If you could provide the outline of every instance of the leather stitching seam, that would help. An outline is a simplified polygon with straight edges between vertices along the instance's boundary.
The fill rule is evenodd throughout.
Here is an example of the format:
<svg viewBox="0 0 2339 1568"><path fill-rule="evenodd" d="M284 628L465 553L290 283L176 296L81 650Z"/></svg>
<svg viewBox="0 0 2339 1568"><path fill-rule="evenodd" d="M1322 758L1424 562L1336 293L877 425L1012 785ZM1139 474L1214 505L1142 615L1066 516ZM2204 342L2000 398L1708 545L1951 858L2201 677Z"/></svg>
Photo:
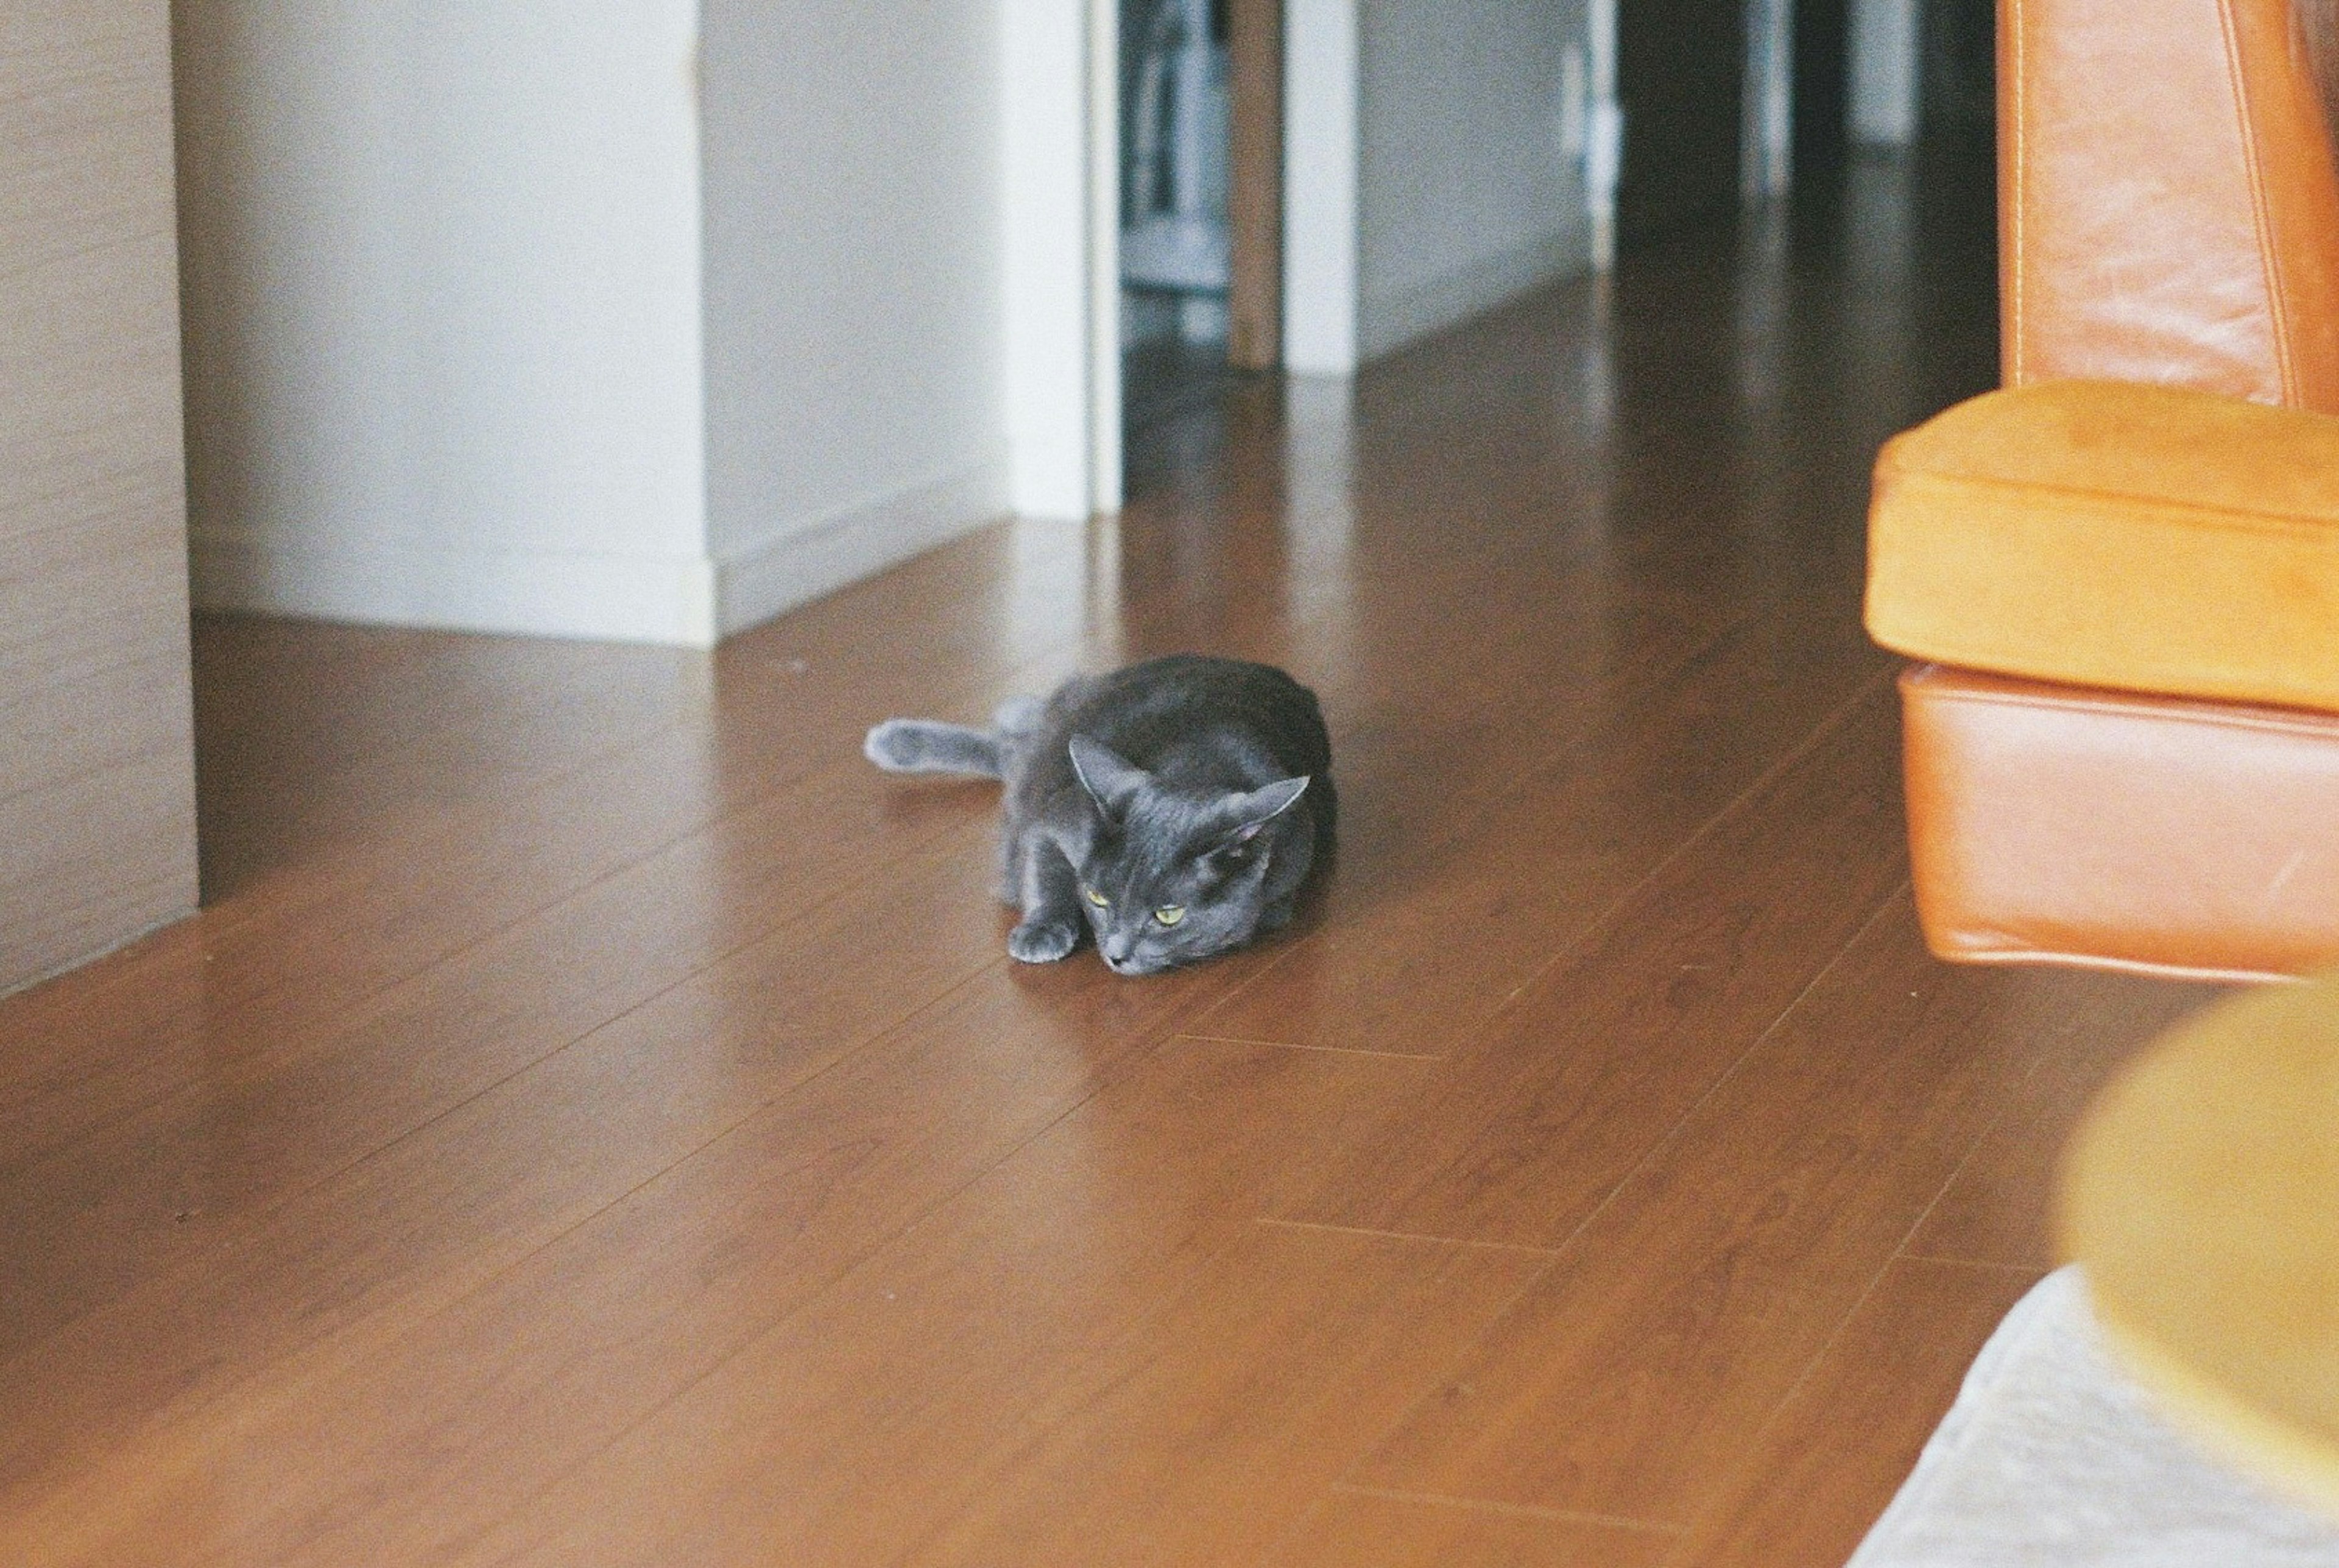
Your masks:
<svg viewBox="0 0 2339 1568"><path fill-rule="evenodd" d="M2195 528L2263 537L2294 539L2327 546L2339 541L2339 512L2318 514L2275 511L2221 506L2212 502L2172 499L2154 496L1983 474L1961 474L1914 468L1885 470L1883 476L1898 483L1949 489L1969 486L2003 494L2034 494L2043 498L2097 503L2105 509L2118 508L2135 524L2158 523L2191 532ZM1880 521L1888 508L1878 508ZM2015 522L2030 520L2018 516Z"/></svg>
<svg viewBox="0 0 2339 1568"><path fill-rule="evenodd" d="M2118 721L2181 724L2218 731L2244 731L2305 739L2326 745L2339 740L2339 715L2301 705L2295 717L2269 711L2263 699L2170 696L2141 691L2126 694L2126 700L2091 695L2082 689L2051 695L1943 690L1921 682L1925 701L1942 705L1986 706L2020 710L2080 713ZM1969 656L1964 660L1921 653L1937 664L1990 671ZM2216 711L2214 705L2233 704L2233 711ZM2032 676L2025 678L2045 682L2061 677Z"/></svg>
<svg viewBox="0 0 2339 1568"><path fill-rule="evenodd" d="M2008 44L2009 85L2000 90L2011 92L2011 230L2012 255L2007 268L2011 326L2005 379L2009 385L2020 385L2025 378L2027 321L2025 284L2027 269L2026 224L2028 192L2027 123L2030 107L2026 74L2025 30L2027 25L2024 0L2005 0L2005 15L2001 24Z"/></svg>
<svg viewBox="0 0 2339 1568"><path fill-rule="evenodd" d="M2281 271L2247 84L2241 67L2241 43L2231 0L2219 0L2218 14L2226 46L2226 66L2240 137L2268 312L2268 321L2283 401L2294 407L2299 402L2297 378L2282 287Z"/></svg>

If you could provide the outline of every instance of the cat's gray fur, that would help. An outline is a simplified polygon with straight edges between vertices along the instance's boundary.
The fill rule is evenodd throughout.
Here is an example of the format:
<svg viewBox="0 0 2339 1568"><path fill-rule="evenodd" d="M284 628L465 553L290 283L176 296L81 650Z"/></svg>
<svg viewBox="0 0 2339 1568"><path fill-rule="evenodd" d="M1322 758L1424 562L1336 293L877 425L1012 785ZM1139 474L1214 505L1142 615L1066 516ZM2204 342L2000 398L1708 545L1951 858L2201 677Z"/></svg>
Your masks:
<svg viewBox="0 0 2339 1568"><path fill-rule="evenodd" d="M1227 952L1288 922L1300 887L1331 846L1336 811L1327 735L1315 695L1280 670L1262 665L1198 656L1171 656L1100 676L1072 677L1044 700L1023 696L1001 706L989 731L923 720L890 719L869 731L864 754L888 772L992 776L1002 779L1002 896L1023 912L1008 942L1012 957L1031 963L1062 959L1091 931L1109 966L1126 975L1153 972Z"/></svg>

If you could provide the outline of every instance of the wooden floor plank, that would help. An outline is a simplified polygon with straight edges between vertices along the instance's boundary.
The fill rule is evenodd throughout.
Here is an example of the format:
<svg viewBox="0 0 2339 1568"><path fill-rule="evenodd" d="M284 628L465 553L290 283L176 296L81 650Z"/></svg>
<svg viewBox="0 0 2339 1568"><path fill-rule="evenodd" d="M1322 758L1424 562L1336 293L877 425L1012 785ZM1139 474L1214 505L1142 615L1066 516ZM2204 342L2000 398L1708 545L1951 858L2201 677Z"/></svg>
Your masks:
<svg viewBox="0 0 2339 1568"><path fill-rule="evenodd" d="M1286 1214L1292 1218L1392 1231L1558 1247L1758 1040L1902 883L1905 873L1897 726L1888 692L1874 687L1831 730L1612 912L1591 939L1505 1006L1480 1035L1466 1040L1423 1100L1331 1162L1322 1184Z"/></svg>
<svg viewBox="0 0 2339 1568"><path fill-rule="evenodd" d="M193 632L203 816L218 824L202 847L212 903L269 873L369 839L410 832L430 814L493 802L585 766L611 751L670 729L676 715L704 702L706 661L687 650L589 644L570 650L550 642L511 647L508 639L206 615ZM321 665L335 678L315 678Z"/></svg>
<svg viewBox="0 0 2339 1568"><path fill-rule="evenodd" d="M212 1494L222 1467L248 1464L270 1476L211 1536L269 1563L348 1563L396 1545L400 1559L432 1558L521 1504L814 1297L861 1257L1053 1122L1170 1027L1207 972L1131 988L1093 966L1029 971L997 961L945 1002L772 1099L746 1120L583 1220L536 1230L537 1248L469 1267L451 1300L442 1287L340 1313L240 1387L162 1388L103 1445L104 1462L71 1490L52 1490L22 1525L66 1533L80 1561L159 1563L179 1561L180 1520ZM311 1287L338 1298L380 1289L380 1272L353 1259ZM483 1188L499 1173L474 1159L460 1166ZM540 1325L567 1317L580 1332L545 1336ZM592 1108L606 1118L626 1108L606 1094Z"/></svg>
<svg viewBox="0 0 2339 1568"><path fill-rule="evenodd" d="M1587 732L1525 764L1500 804L1480 818L1462 810L1375 855L1369 872L1344 880L1329 919L1204 1023L1214 1032L1302 1043L1442 1053L1554 957L1587 933L1616 902L1882 675L1885 661L1862 643L1811 636L1807 616L1783 614L1747 624L1709 645L1644 693L1627 689Z"/></svg>
<svg viewBox="0 0 2339 1568"><path fill-rule="evenodd" d="M2043 1272L2059 1263L2051 1237L2053 1184L2059 1155L2089 1100L2117 1070L2165 1029L2214 1000L2220 988L2137 978L2123 983L2105 982L2117 994L2067 1032L1980 1143L1906 1246L1910 1255Z"/></svg>
<svg viewBox="0 0 2339 1568"><path fill-rule="evenodd" d="M1000 922L980 863L948 844L893 883L836 901L446 1112L420 1130L291 1200L222 1229L209 1246L136 1277L133 1287L35 1342L0 1367L0 1381L34 1368L57 1396L0 1427L0 1493L124 1434L168 1405L202 1405L266 1371L271 1363L384 1311L418 1312L453 1298L612 1202L745 1118L765 1099L817 1073L909 1011L885 982L916 970L933 993L990 966Z"/></svg>
<svg viewBox="0 0 2339 1568"><path fill-rule="evenodd" d="M587 1563L761 1560L797 1563L1089 1563L1103 1537L1144 1543L1155 1561L1240 1563L1263 1553L1352 1458L1358 1433L1394 1415L1546 1261L1533 1252L1262 1228L1252 1220L1325 1140L1337 1139L1415 1085L1429 1064L1188 1040L1174 1042L973 1186L530 1506L466 1560ZM596 1498L591 1525L578 1529L577 1499Z"/></svg>
<svg viewBox="0 0 2339 1568"><path fill-rule="evenodd" d="M1673 1533L1625 1523L1488 1509L1447 1499L1402 1497L1344 1488L1336 1490L1268 1561L1276 1568L1655 1568L1677 1543Z"/></svg>
<svg viewBox="0 0 2339 1568"><path fill-rule="evenodd" d="M1906 900L1896 901L1567 1247L1558 1266L1352 1478L1366 1484L1687 1526L1711 1501L1713 1487L1929 1208L2005 1102L2079 1020L2115 1001L2121 986L2097 976L1949 968L1925 953Z"/></svg>
<svg viewBox="0 0 2339 1568"><path fill-rule="evenodd" d="M0 1006L0 1169L34 1156L206 1074L218 1057L256 1032L319 1028L345 1010L853 753L871 717L899 708L989 703L1072 666L1081 636L1078 535L995 529L805 613L824 623L854 607L874 617L867 626L838 631L815 666L783 650L824 645L800 626L758 628L700 664L652 734L591 736L601 749L581 766L537 772L500 794L413 788L411 807L383 823L344 804L303 805L310 795L334 800L352 775L367 801L366 774L328 754L312 779L271 751L259 756L250 806L206 812L207 830L258 839L301 838L311 852L286 855L223 894L210 891L202 921ZM234 680L214 674L210 704L266 713L283 684L266 665ZM535 700L559 708L602 675L601 650L587 650L580 668L534 687ZM344 823L344 835L316 838L299 820L310 809ZM182 1006L184 988L151 982L183 976L192 965L200 978L201 1006ZM464 655L490 639L425 637L429 648ZM900 617L933 621L931 636L903 640L891 630ZM422 715L433 715L427 685L408 701ZM312 664L311 680L328 692L340 682ZM589 747L575 740L552 754L567 758ZM384 720L397 742L408 727Z"/></svg>
<svg viewBox="0 0 2339 1568"><path fill-rule="evenodd" d="M901 861L947 835L956 860L979 868L989 834L990 802L961 790L901 801L877 786L865 767L839 765L623 871L317 1025L303 1008L242 1015L232 1037L210 1046L195 1083L118 1117L55 1152L0 1171L0 1223L30 1239L43 1267L0 1280L0 1357L102 1298L109 1275L146 1271L210 1246L247 1213L285 1199L709 966L857 887L892 876Z"/></svg>
<svg viewBox="0 0 2339 1568"><path fill-rule="evenodd" d="M1947 1411L1971 1361L2006 1313L2038 1277L2031 1271L1902 1260L1890 1264L1805 1380L1734 1464L1733 1473L1694 1530L1664 1559L1665 1568L1837 1568L1851 1553L1906 1476L1939 1418Z"/></svg>

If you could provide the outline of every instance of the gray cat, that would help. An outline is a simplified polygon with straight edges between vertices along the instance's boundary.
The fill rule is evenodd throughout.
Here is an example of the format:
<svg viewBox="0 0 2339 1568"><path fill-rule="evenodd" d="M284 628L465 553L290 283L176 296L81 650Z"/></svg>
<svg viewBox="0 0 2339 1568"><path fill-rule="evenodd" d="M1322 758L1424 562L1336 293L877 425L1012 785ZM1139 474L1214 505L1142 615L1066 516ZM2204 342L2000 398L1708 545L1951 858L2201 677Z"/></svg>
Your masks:
<svg viewBox="0 0 2339 1568"><path fill-rule="evenodd" d="M869 731L864 754L892 773L969 774L1002 779L1002 897L1023 913L1008 942L1013 958L1034 964L1065 958L1091 928L1106 963L1122 975L1149 974L1224 952L1288 922L1302 883L1332 843L1336 806L1327 733L1315 695L1281 671L1263 665L1198 656L1173 656L1065 683L1046 699L1019 697L1001 706L989 731L923 720L890 719Z"/></svg>

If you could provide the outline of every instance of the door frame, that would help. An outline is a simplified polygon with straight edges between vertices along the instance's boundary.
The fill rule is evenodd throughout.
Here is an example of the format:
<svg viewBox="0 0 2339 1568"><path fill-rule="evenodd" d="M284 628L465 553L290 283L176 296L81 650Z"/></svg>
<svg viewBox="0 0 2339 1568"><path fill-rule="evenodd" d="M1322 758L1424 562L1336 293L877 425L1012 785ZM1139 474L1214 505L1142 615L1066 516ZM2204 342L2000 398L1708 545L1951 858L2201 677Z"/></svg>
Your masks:
<svg viewBox="0 0 2339 1568"><path fill-rule="evenodd" d="M1011 509L1019 517L1075 520L1118 508L1121 497L1118 185L1118 0L1003 0L999 41L1002 148L1003 400Z"/></svg>
<svg viewBox="0 0 2339 1568"><path fill-rule="evenodd" d="M1228 362L1237 370L1270 370L1281 364L1283 299L1285 32L1284 0L1228 0L1229 70L1229 219L1230 236Z"/></svg>
<svg viewBox="0 0 2339 1568"><path fill-rule="evenodd" d="M1012 510L1033 518L1079 518L1119 509L1123 489L1119 232L1120 175L1119 0L1003 0L1000 39L1004 398ZM1233 18L1273 64L1238 85L1247 100L1245 157L1269 161L1273 193L1245 207L1233 313L1244 324L1240 364L1341 375L1355 370L1357 265L1357 0L1234 0Z"/></svg>

